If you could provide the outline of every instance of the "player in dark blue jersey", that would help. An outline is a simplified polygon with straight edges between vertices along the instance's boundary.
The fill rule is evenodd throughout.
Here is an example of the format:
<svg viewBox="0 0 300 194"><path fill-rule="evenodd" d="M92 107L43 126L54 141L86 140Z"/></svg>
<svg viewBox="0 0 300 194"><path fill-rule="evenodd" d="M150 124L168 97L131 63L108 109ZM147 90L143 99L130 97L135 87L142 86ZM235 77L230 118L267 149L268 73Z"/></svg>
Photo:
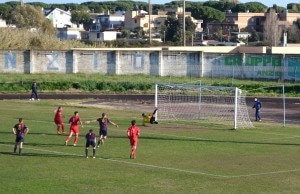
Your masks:
<svg viewBox="0 0 300 194"><path fill-rule="evenodd" d="M251 107L255 109L255 115L256 121L261 121L260 110L262 107L262 105L260 101L256 98L254 100L253 107Z"/></svg>
<svg viewBox="0 0 300 194"><path fill-rule="evenodd" d="M23 144L24 142L25 134L26 136L29 131L29 128L25 125L23 119L21 118L19 118L19 122L18 123L14 125L13 130L13 132L16 136L14 149L14 153L16 153L17 147L19 143L19 155L22 155Z"/></svg>
<svg viewBox="0 0 300 194"><path fill-rule="evenodd" d="M89 146L92 146L93 148L93 158L95 158L96 146L96 136L92 129L91 130L90 128L89 133L86 134L86 148L85 152L86 154L86 158L88 158L88 150Z"/></svg>
<svg viewBox="0 0 300 194"><path fill-rule="evenodd" d="M106 113L102 113L102 117L100 118L95 119L95 120L88 121L84 122L88 124L91 122L98 122L100 127L99 134L98 144L97 147L99 147L99 145L104 143L104 140L108 139L107 138L108 123L109 124L111 124L117 127L118 127L118 125L110 120L107 116Z"/></svg>

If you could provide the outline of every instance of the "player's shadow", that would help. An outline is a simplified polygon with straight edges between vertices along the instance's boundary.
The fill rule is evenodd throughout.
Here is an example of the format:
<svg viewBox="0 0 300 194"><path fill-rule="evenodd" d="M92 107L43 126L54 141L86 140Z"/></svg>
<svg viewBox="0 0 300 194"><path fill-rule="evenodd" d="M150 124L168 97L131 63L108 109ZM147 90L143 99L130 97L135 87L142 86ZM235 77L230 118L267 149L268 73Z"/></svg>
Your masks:
<svg viewBox="0 0 300 194"><path fill-rule="evenodd" d="M1 131L0 134L13 134L13 132L11 131Z"/></svg>
<svg viewBox="0 0 300 194"><path fill-rule="evenodd" d="M67 154L62 154L46 153L37 153L23 152L21 157L55 157L72 158L79 158L84 156L73 155ZM7 155L12 155L19 156L18 153L8 152L0 152L0 154Z"/></svg>

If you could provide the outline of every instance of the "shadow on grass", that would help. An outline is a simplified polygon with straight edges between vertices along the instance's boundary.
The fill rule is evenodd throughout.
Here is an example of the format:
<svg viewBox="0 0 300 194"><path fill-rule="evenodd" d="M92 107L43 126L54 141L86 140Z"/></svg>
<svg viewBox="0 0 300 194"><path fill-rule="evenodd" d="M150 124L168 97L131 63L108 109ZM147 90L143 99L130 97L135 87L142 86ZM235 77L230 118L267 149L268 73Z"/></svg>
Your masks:
<svg viewBox="0 0 300 194"><path fill-rule="evenodd" d="M248 144L265 145L269 145L288 146L300 146L300 143L287 143L271 142L267 142L249 141L241 141L223 140L204 139L198 138L190 138L182 137L184 138L176 137L152 137L142 136L138 138L140 139L151 140L171 141L178 141L197 142L203 142L220 143L224 143L243 144ZM128 137L126 136L111 136L108 138L124 139L128 139Z"/></svg>
<svg viewBox="0 0 300 194"><path fill-rule="evenodd" d="M73 155L67 154L61 154L45 153L32 153L24 152L23 151L22 156L19 156L18 154L11 152L0 152L0 154L7 155L14 155L19 157L56 157L73 158L80 158L84 156Z"/></svg>
<svg viewBox="0 0 300 194"><path fill-rule="evenodd" d="M266 145L270 145L287 146L300 146L300 143L287 143L271 142L267 142L249 141L241 141L223 140L203 139L198 138L183 138L173 137L175 138L169 137L141 137L138 139L155 140L161 140L182 141L200 142L204 142L221 143L225 143L242 144L249 144Z"/></svg>

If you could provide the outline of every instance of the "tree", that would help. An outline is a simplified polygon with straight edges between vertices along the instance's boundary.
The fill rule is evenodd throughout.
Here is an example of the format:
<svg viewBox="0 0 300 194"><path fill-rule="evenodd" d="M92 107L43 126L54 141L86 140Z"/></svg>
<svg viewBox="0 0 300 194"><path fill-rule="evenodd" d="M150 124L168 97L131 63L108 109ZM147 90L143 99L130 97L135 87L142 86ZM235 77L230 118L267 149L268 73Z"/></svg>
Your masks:
<svg viewBox="0 0 300 194"><path fill-rule="evenodd" d="M300 4L292 3L288 4L287 5L287 9L288 9L290 13L299 13L300 11Z"/></svg>
<svg viewBox="0 0 300 194"><path fill-rule="evenodd" d="M269 46L278 46L280 42L280 38L282 34L282 30L279 24L279 21L278 16L275 9L271 8L270 7L267 13L266 12L266 17L264 25L264 42Z"/></svg>
<svg viewBox="0 0 300 194"><path fill-rule="evenodd" d="M256 42L261 40L259 35L257 31L253 30L252 31L250 37L248 38L248 42Z"/></svg>
<svg viewBox="0 0 300 194"><path fill-rule="evenodd" d="M244 4L246 5L248 11L252 13L264 13L267 8L268 7L263 4L259 2L249 2Z"/></svg>
<svg viewBox="0 0 300 194"><path fill-rule="evenodd" d="M43 14L42 15L42 10L40 7L36 7L29 5L26 5L22 6L18 6L14 9L12 11L10 15L10 18L13 24L20 28L25 28L29 29L34 28L40 28L42 23L45 18Z"/></svg>
<svg viewBox="0 0 300 194"><path fill-rule="evenodd" d="M13 24L14 24L19 28L32 29L36 29L37 32L45 33L49 33L52 35L54 35L56 31L53 26L51 22L47 21L48 20L44 15L41 7L37 7L29 5L25 5L23 6L19 5L14 9L11 12L8 17L8 21L9 21Z"/></svg>
<svg viewBox="0 0 300 194"><path fill-rule="evenodd" d="M165 22L165 24L166 28L161 28L165 31L163 31L164 37L166 41L176 42L178 43L182 42L183 38L183 20L179 18L179 19L174 16L169 16ZM185 20L185 30L187 39L191 39L192 34L194 34L196 26L192 21L190 17L186 17Z"/></svg>
<svg viewBox="0 0 300 194"><path fill-rule="evenodd" d="M207 23L213 21L218 21L220 22L224 20L225 19L225 15L224 12L222 12L216 9L210 7L204 6L193 6L195 7L191 7L189 11L191 11L192 16L196 19L201 19L205 22L203 22L203 27L206 28Z"/></svg>
<svg viewBox="0 0 300 194"><path fill-rule="evenodd" d="M236 7L239 2L238 0L221 0L219 1L208 1L203 4L205 6L211 7L218 10L223 12L227 10L231 10L235 7Z"/></svg>
<svg viewBox="0 0 300 194"><path fill-rule="evenodd" d="M295 25L290 26L287 30L287 36L288 42L293 43L300 43L300 31L298 26L294 24Z"/></svg>
<svg viewBox="0 0 300 194"><path fill-rule="evenodd" d="M75 11L71 11L72 17L71 16L71 21L72 23L81 24L85 24L89 23L91 19L90 16L89 12L85 10L73 10Z"/></svg>
<svg viewBox="0 0 300 194"><path fill-rule="evenodd" d="M0 4L0 17L4 18L5 20L9 14L10 10L11 12L12 7L10 5L6 4Z"/></svg>
<svg viewBox="0 0 300 194"><path fill-rule="evenodd" d="M187 40L191 40L193 35L194 35L196 27L196 25L192 22L191 17L186 17L185 20L186 38Z"/></svg>
<svg viewBox="0 0 300 194"><path fill-rule="evenodd" d="M166 41L179 42L181 41L182 36L182 28L178 19L174 16L169 16L165 22L165 27L166 25L167 29L165 36Z"/></svg>

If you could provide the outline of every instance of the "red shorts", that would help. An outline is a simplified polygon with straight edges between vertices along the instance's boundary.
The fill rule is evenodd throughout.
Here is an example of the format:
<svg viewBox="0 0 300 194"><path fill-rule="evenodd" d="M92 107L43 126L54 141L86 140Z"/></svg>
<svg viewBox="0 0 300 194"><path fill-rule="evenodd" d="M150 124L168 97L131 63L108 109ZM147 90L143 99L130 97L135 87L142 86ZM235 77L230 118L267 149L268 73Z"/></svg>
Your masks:
<svg viewBox="0 0 300 194"><path fill-rule="evenodd" d="M79 129L78 126L71 126L70 128L70 132L77 133L79 133Z"/></svg>
<svg viewBox="0 0 300 194"><path fill-rule="evenodd" d="M138 140L137 138L130 138L130 145L133 146L137 146Z"/></svg>
<svg viewBox="0 0 300 194"><path fill-rule="evenodd" d="M60 119L56 119L54 120L55 124L63 124L63 121Z"/></svg>

